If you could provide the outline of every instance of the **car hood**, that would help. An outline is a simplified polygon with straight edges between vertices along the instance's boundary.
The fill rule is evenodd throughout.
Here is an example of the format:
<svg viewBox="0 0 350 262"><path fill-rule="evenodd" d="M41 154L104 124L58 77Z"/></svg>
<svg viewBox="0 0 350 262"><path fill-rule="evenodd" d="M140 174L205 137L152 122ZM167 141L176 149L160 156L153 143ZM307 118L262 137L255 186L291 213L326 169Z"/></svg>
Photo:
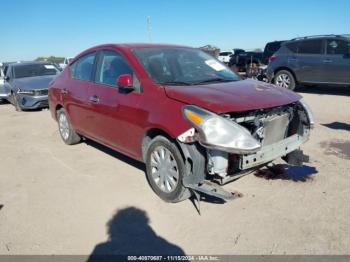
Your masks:
<svg viewBox="0 0 350 262"><path fill-rule="evenodd" d="M42 89L48 89L48 86L51 81L57 76L55 75L51 75L49 76L42 76L28 77L24 78L14 79L12 85L17 88L25 89L29 90Z"/></svg>
<svg viewBox="0 0 350 262"><path fill-rule="evenodd" d="M187 104L192 104L206 109L216 113L241 112L252 110L268 108L289 104L297 101L301 99L301 96L291 91L284 88L280 88L271 84L261 82L249 79L246 80L214 84L190 86L165 86L165 91L168 97Z"/></svg>

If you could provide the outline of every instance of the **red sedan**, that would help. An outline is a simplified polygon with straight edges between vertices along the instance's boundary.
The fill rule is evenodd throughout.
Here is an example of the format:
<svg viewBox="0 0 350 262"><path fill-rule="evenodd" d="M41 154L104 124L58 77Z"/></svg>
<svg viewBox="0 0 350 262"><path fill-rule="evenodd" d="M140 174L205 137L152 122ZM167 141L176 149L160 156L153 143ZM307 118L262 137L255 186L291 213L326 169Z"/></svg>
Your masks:
<svg viewBox="0 0 350 262"><path fill-rule="evenodd" d="M64 142L69 145L78 143L83 136L145 163L148 181L155 193L164 200L170 202L179 202L199 192L230 200L233 195L218 186L260 168L281 157L287 162L294 165L301 165L304 155L299 148L307 140L314 121L311 111L299 95L291 91L268 84L251 80L243 80L216 59L198 49L180 46L137 44L109 44L91 48L78 55L49 86L49 105L53 118L57 120L60 134Z"/></svg>

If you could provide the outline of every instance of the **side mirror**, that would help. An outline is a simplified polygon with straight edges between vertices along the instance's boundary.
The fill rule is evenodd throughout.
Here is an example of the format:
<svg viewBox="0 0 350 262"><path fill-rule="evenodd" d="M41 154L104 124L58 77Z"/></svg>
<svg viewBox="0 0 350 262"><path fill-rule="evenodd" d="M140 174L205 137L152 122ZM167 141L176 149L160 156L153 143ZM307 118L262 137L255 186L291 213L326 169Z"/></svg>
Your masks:
<svg viewBox="0 0 350 262"><path fill-rule="evenodd" d="M132 76L128 74L122 74L124 75L120 75L117 79L116 83L119 88L126 89L134 89L133 87L133 83Z"/></svg>

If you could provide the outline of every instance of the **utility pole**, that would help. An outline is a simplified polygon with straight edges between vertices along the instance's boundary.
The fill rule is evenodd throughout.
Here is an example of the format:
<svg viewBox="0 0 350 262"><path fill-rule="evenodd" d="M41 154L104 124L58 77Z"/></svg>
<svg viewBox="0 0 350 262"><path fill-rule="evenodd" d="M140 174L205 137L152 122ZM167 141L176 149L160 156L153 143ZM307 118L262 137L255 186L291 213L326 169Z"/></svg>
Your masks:
<svg viewBox="0 0 350 262"><path fill-rule="evenodd" d="M149 40L150 43L152 43L152 31L151 18L149 15L147 18L147 28Z"/></svg>

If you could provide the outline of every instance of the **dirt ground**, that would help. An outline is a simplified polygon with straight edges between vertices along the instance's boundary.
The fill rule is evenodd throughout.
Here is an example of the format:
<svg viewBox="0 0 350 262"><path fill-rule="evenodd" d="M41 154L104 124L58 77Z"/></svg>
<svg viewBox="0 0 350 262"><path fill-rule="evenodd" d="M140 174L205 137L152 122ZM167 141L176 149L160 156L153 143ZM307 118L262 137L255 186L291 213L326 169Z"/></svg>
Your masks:
<svg viewBox="0 0 350 262"><path fill-rule="evenodd" d="M73 146L67 146L60 139L56 123L52 120L49 111L16 112L13 106L8 104L0 104L0 254L88 254L106 251L133 254L150 249L152 253L205 254L350 254L350 88L314 87L301 89L301 93L314 111L317 123L311 135L311 139L303 148L311 162L300 168L289 168L283 175L272 176L267 172L246 176L224 187L228 190L237 190L245 195L241 198L225 203L211 199L202 199L200 216L190 200L175 204L169 204L162 201L153 193L146 181L143 165L93 142L86 142Z"/></svg>

